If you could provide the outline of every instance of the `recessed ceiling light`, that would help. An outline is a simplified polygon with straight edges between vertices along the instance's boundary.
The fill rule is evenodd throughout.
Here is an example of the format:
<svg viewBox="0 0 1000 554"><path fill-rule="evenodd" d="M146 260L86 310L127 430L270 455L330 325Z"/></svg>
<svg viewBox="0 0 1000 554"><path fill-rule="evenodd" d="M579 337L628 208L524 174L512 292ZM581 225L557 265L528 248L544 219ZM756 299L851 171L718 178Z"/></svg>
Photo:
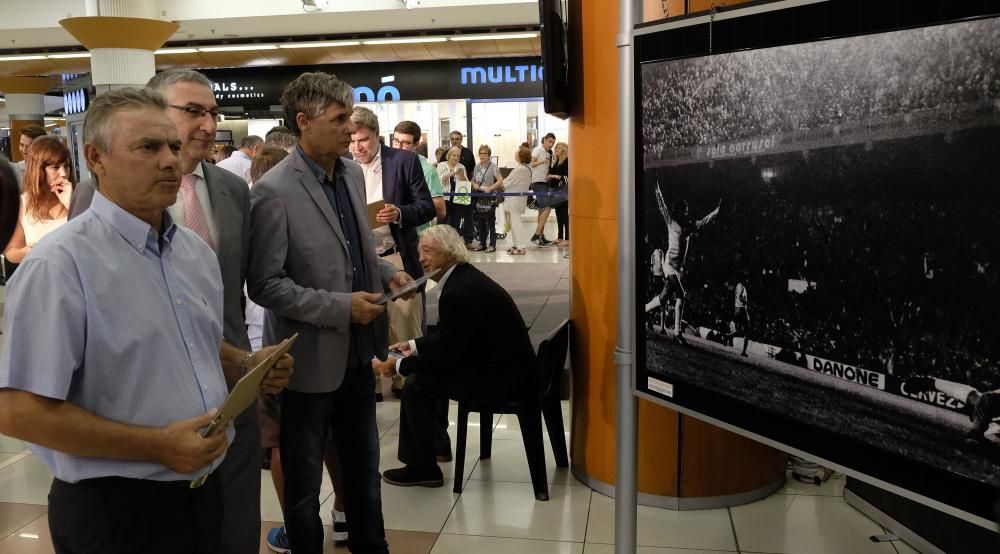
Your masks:
<svg viewBox="0 0 1000 554"><path fill-rule="evenodd" d="M327 47L332 47L355 46L360 45L361 41L335 41L331 42L313 42L299 43L279 44L278 47L284 49L320 48Z"/></svg>
<svg viewBox="0 0 1000 554"><path fill-rule="evenodd" d="M257 45L241 45L223 46L203 47L199 47L197 51L204 52L222 52L245 51L274 50L278 48L276 45L270 44L259 44Z"/></svg>
<svg viewBox="0 0 1000 554"><path fill-rule="evenodd" d="M426 43L435 43L446 42L448 38L442 37L413 37L409 38L378 39L362 41L364 45L382 45L403 44Z"/></svg>
<svg viewBox="0 0 1000 554"><path fill-rule="evenodd" d="M155 54L160 55L182 54L195 53L199 50L196 48L169 48L167 49L160 49L155 51Z"/></svg>
<svg viewBox="0 0 1000 554"><path fill-rule="evenodd" d="M531 33L487 34L488 35L474 35L462 36L462 35L450 37L449 40L454 41L471 41L494 40L517 39L523 39L538 38L538 32L533 32Z"/></svg>
<svg viewBox="0 0 1000 554"><path fill-rule="evenodd" d="M79 52L77 53L53 54L46 56L51 59L58 59L81 58L88 58L92 55L88 52Z"/></svg>
<svg viewBox="0 0 1000 554"><path fill-rule="evenodd" d="M16 55L14 56L6 56L0 57L0 61L18 61L41 60L46 59L46 56L42 55Z"/></svg>

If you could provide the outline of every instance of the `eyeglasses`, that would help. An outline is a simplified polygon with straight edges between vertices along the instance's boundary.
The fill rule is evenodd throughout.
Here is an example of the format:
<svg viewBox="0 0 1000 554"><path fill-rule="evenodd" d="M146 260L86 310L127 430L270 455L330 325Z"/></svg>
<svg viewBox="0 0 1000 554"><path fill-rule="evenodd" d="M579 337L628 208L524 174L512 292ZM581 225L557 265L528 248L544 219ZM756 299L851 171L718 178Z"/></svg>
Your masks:
<svg viewBox="0 0 1000 554"><path fill-rule="evenodd" d="M185 112L191 119L199 119L208 114L215 120L217 120L220 113L218 109L214 109L208 110L196 105L178 106L180 105L168 105L168 107Z"/></svg>
<svg viewBox="0 0 1000 554"><path fill-rule="evenodd" d="M391 142L393 147L408 147L414 145L414 141L410 140L401 140L395 137L393 137Z"/></svg>

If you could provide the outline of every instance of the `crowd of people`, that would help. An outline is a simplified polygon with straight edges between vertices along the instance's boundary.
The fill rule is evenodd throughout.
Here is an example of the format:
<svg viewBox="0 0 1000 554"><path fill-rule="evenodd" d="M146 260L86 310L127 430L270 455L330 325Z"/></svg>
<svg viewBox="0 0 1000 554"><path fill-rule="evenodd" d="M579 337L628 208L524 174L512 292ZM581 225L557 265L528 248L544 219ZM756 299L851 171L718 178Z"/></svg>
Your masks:
<svg viewBox="0 0 1000 554"><path fill-rule="evenodd" d="M286 525L266 531L271 550L298 554L323 551L319 490L324 465L334 483L334 541L346 541L353 552L387 552L380 493L381 485L442 487L440 462L452 459L447 417L448 399L530 398L536 392L534 352L522 317L509 293L470 264L463 219L446 219L456 197L444 195L439 175L453 188L460 172L481 192L499 192L505 183L487 145L480 149L480 163L465 171L458 134L458 163L432 163L417 153L423 135L415 121L399 122L386 146L375 113L354 104L350 86L326 73L304 73L287 86L281 99L286 122L261 137L248 136L224 158L213 151L218 112L210 80L192 70L165 70L143 88L109 91L92 101L84 126L84 157L93 177L76 184L68 150L57 137L36 137L25 149L27 162L17 214L3 213L5 253L20 264L7 285L5 324L8 344L0 355L0 433L25 440L55 476L49 498L50 531L57 551L256 552L260 535L260 467L266 450ZM376 378L388 378L401 400L400 467L380 473L375 404L382 390ZM205 432L229 391L258 365L265 371L259 398L220 433ZM483 379L464 379L465 362L481 357L476 338L489 334L502 346L482 361ZM0 188L5 195L17 190L18 173L5 162L0 169ZM282 340L297 334L297 342L271 368L262 365ZM487 224L477 249L496 248ZM150 509L135 510L136 497L157 496ZM413 282L426 273L438 283L430 290ZM437 296L437 314L427 314L427 296ZM490 311L483 319L464 308L471 304Z"/></svg>
<svg viewBox="0 0 1000 554"><path fill-rule="evenodd" d="M642 68L642 119L643 153L647 159L657 159L667 151L852 123L866 123L885 117L931 110L937 118L953 118L965 107L1000 110L1000 71L993 62L993 54L1000 46L1000 32L988 23L974 21L942 27L928 27L903 31L650 64Z"/></svg>
<svg viewBox="0 0 1000 554"><path fill-rule="evenodd" d="M438 176L446 197L447 215L445 222L459 230L469 247L475 251L496 252L498 214L503 220L504 235L510 238L507 253L511 255L525 255L528 243L543 246L569 246L568 179L568 144L557 141L553 133L546 134L539 145L532 150L527 142L521 144L513 155L516 165L505 178L492 158L492 148L484 143L478 150L478 164L473 157L472 151L462 145L463 135L457 130L450 134L451 147L436 150ZM529 206L538 211L535 228L529 237L521 222L522 216ZM557 240L550 240L544 236L544 229L549 216L554 210L557 218Z"/></svg>

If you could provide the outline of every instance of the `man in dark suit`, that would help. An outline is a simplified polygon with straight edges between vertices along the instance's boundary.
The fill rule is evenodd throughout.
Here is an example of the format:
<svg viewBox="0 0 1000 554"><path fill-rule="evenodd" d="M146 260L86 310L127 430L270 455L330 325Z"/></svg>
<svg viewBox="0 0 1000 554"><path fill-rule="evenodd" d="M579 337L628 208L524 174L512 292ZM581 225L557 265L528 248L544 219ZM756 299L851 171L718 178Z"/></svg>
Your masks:
<svg viewBox="0 0 1000 554"><path fill-rule="evenodd" d="M298 369L281 397L281 457L285 482L285 528L290 550L297 554L321 553L324 534L319 515L319 496L327 433L332 431L344 480L346 513L350 528L348 546L353 553L388 553L381 507L378 432L375 419L374 380L370 359L385 355L388 340L384 305L377 303L386 289L395 290L413 281L411 277L375 253L374 239L368 224L363 173L357 162L341 157L348 152L353 128L350 117L354 102L351 87L326 73L303 73L286 87L281 98L287 125L300 140L296 150L256 182L252 190L251 259L248 288L252 300L269 311L264 326L265 345L295 332L300 335L292 350Z"/></svg>
<svg viewBox="0 0 1000 554"><path fill-rule="evenodd" d="M274 348L266 348L253 355L246 329L243 296L249 258L250 216L249 190L246 182L233 174L204 161L213 147L217 122L217 106L210 81L202 74L189 70L167 70L153 77L146 86L163 95L168 106L167 114L176 126L181 140L181 149L178 155L181 163L182 183L176 203L167 209L175 222L194 231L216 252L224 287L224 351L238 362L230 368L223 364L227 384L231 389L244 373ZM221 553L255 552L259 547L260 509L260 464L263 457L255 403L235 420L236 435L218 471L223 485L225 513ZM76 187L71 203L70 218L88 209L94 190L94 180L86 180Z"/></svg>
<svg viewBox="0 0 1000 554"><path fill-rule="evenodd" d="M504 399L532 393L535 389L535 354L521 314L507 291L468 262L468 252L456 230L450 226L438 225L424 231L419 242L420 260L425 273L438 273L441 290L437 330L417 339L394 344L389 348L406 356L401 359L373 360L372 367L384 376L391 376L397 372L405 376L400 415L400 438L398 456L404 467L386 470L382 480L393 485L436 487L443 485L443 475L436 463L434 437L436 427L434 406L441 399Z"/></svg>

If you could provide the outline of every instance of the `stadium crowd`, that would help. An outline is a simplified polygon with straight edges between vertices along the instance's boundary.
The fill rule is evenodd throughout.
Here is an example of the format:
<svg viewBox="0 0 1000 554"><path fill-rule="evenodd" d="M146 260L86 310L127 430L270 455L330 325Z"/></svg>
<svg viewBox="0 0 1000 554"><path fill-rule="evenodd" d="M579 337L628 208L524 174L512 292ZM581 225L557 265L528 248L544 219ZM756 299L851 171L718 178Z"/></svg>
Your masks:
<svg viewBox="0 0 1000 554"><path fill-rule="evenodd" d="M643 152L647 159L657 159L666 150L713 144L843 124L877 121L881 117L933 109L936 117L950 118L965 106L983 106L1000 112L1000 70L991 61L991 52L1000 49L1000 31L976 21L940 28L936 27L791 46L656 63L642 69L642 116Z"/></svg>

